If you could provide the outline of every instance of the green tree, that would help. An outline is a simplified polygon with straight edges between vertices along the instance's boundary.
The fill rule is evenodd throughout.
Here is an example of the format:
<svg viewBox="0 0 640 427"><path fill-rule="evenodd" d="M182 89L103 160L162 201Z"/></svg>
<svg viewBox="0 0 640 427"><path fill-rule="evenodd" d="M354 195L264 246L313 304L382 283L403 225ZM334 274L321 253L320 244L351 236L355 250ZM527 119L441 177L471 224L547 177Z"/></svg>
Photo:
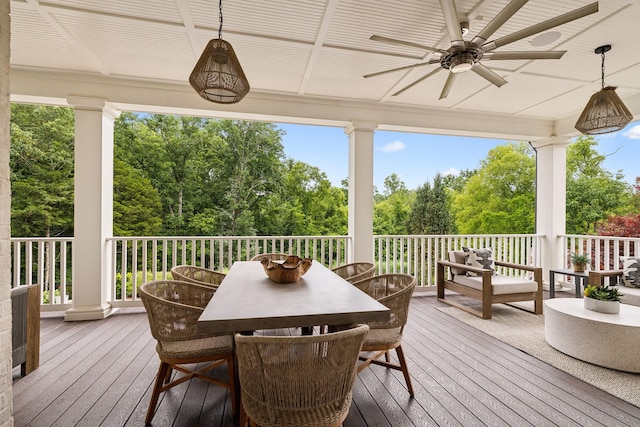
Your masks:
<svg viewBox="0 0 640 427"><path fill-rule="evenodd" d="M314 167L302 162L291 159L287 159L284 163L284 175L283 184L278 191L269 198L268 203L264 205L262 215L265 234L280 235L326 235L347 234L347 208L345 195L341 189L332 186L325 173Z"/></svg>
<svg viewBox="0 0 640 427"><path fill-rule="evenodd" d="M482 161L477 173L470 177L462 190L454 196L452 207L455 217L456 226L461 234L507 233L530 233L534 232L535 196L535 166L534 153L528 144L522 142L500 145L490 150L486 159Z"/></svg>
<svg viewBox="0 0 640 427"><path fill-rule="evenodd" d="M631 194L631 187L624 182L622 173L618 172L614 175L601 165L607 156L600 154L595 148L598 142L591 136L579 136L567 149L567 200L566 211L567 221L566 228L568 234L595 234L597 223L603 221L610 215L621 213L630 204Z"/></svg>
<svg viewBox="0 0 640 427"><path fill-rule="evenodd" d="M373 224L374 233L381 235L403 235L407 234L407 224L412 204L415 196L414 192L407 189L405 185L395 173L386 178L384 182L385 190L383 195L378 195L374 201Z"/></svg>
<svg viewBox="0 0 640 427"><path fill-rule="evenodd" d="M272 124L257 122L223 120L209 122L209 131L220 138L220 143L211 157L212 161L206 176L201 176L208 187L207 191L215 201L216 219L219 225L219 233L223 235L254 235L258 230L257 219L263 205L282 184L283 175L281 162L284 156L281 140L281 130Z"/></svg>
<svg viewBox="0 0 640 427"><path fill-rule="evenodd" d="M409 216L407 227L409 234L447 234L455 232L455 226L452 215L450 214L449 203L443 178L440 174L436 174L433 181L433 189L428 181L416 190L415 197Z"/></svg>
<svg viewBox="0 0 640 427"><path fill-rule="evenodd" d="M67 108L17 104L11 104L12 115L10 131L11 142L10 155L10 173L12 197L12 235L17 236L73 236L74 158L73 148L74 140L74 118L72 110Z"/></svg>
<svg viewBox="0 0 640 427"><path fill-rule="evenodd" d="M151 236L158 235L162 228L162 203L159 195L148 179L137 170L117 158L114 163L114 180L113 233L117 236Z"/></svg>

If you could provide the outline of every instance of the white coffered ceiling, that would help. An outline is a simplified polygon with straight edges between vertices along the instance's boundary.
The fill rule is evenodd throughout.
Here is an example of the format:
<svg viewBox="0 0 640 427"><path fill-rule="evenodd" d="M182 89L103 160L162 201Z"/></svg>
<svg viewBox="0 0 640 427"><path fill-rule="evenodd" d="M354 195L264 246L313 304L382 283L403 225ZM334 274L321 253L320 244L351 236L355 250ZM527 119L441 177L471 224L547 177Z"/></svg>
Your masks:
<svg viewBox="0 0 640 427"><path fill-rule="evenodd" d="M369 40L372 33L444 49L450 44L438 0L223 0L224 27L222 36L233 45L251 85L251 93L240 103L226 107L201 100L188 84L188 77L208 40L218 36L218 0L11 0L11 85L13 100L64 103L68 96L103 97L118 108L269 120L341 125L351 120L368 120L385 129L524 138L533 139L574 132L573 124L592 93L600 89L600 56L593 53L595 47L608 43L614 47L606 56L606 85L613 85L637 119L640 115L640 2L629 0L600 0L599 12L555 28L561 36L549 45L533 46L533 35L496 51L568 50L561 60L491 61L485 64L509 82L499 88L472 72L459 75L447 99L438 99L448 72L439 72L398 96L392 94L438 66L433 65L367 79L362 75L423 61L430 53L421 49L386 44ZM531 0L492 36L492 40L586 5L594 0ZM467 16L470 23L469 37L475 35L510 1L506 0L456 0L458 12Z"/></svg>

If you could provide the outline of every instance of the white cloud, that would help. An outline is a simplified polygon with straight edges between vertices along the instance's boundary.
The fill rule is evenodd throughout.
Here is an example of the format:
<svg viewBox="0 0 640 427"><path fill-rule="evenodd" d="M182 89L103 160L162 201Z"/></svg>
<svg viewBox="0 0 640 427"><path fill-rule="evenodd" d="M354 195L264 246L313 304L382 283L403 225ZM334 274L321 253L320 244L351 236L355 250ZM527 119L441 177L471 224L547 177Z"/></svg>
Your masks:
<svg viewBox="0 0 640 427"><path fill-rule="evenodd" d="M442 176L446 176L450 175L455 176L459 176L461 171L453 167L442 173Z"/></svg>
<svg viewBox="0 0 640 427"><path fill-rule="evenodd" d="M390 153L394 152L403 151L406 147L406 145L402 142L398 140L393 142L392 142L382 147L381 150L382 151L386 153Z"/></svg>
<svg viewBox="0 0 640 427"><path fill-rule="evenodd" d="M623 133L623 136L629 139L631 139L640 140L640 125L635 125L632 127L627 131Z"/></svg>

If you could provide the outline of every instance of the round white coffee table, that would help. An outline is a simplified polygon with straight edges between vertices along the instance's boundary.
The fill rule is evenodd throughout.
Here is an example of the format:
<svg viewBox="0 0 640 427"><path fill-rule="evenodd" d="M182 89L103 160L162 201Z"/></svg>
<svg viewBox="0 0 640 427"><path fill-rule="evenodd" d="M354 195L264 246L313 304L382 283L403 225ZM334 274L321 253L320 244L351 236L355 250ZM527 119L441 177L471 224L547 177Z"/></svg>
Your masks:
<svg viewBox="0 0 640 427"><path fill-rule="evenodd" d="M545 329L545 338L549 345L566 354L581 360L601 366L622 371L640 373L640 358L638 354L640 339L640 307L622 304L619 314L605 314L584 309L583 300L576 298L559 298L545 301L544 313Z"/></svg>

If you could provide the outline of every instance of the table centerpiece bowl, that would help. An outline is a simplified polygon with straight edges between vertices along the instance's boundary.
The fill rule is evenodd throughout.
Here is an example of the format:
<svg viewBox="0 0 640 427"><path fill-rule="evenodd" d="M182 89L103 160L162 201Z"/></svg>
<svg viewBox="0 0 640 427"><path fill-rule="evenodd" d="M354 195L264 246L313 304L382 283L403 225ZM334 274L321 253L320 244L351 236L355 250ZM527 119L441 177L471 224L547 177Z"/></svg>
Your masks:
<svg viewBox="0 0 640 427"><path fill-rule="evenodd" d="M270 280L279 283L292 283L296 282L308 271L311 266L312 262L311 258L301 258L297 256L289 256L283 261L275 261L268 259L263 259L261 262L266 273Z"/></svg>

